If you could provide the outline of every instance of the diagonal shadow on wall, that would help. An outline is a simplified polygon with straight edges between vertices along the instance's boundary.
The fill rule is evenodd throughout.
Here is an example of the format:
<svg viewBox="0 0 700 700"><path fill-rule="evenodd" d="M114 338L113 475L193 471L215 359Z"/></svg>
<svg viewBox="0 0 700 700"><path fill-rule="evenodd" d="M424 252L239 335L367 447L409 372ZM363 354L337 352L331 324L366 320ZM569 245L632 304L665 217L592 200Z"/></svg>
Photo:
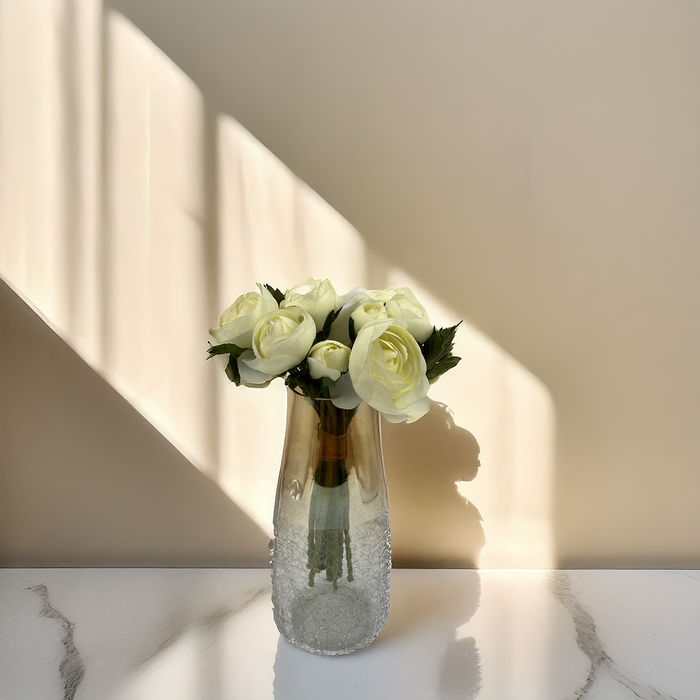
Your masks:
<svg viewBox="0 0 700 700"><path fill-rule="evenodd" d="M269 559L268 538L217 485L193 466L173 445L67 345L22 299L0 280L0 316L3 332L0 342L0 424L2 431L0 458L0 566L266 566ZM61 488L61 482L72 484L71 490Z"/></svg>

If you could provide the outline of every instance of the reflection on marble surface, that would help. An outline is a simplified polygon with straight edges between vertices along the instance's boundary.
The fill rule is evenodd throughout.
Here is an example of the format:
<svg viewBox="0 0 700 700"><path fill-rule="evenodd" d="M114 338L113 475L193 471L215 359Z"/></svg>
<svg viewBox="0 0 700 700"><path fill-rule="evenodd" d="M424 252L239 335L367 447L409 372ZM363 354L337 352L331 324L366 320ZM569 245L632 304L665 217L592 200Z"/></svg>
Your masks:
<svg viewBox="0 0 700 700"><path fill-rule="evenodd" d="M346 657L316 657L292 647L281 639L271 617L269 570L29 569L0 571L0 699L5 700L279 700L351 699L494 700L696 700L700 695L700 572L622 571L536 571L398 570L392 573L392 611L383 632L371 647Z"/></svg>

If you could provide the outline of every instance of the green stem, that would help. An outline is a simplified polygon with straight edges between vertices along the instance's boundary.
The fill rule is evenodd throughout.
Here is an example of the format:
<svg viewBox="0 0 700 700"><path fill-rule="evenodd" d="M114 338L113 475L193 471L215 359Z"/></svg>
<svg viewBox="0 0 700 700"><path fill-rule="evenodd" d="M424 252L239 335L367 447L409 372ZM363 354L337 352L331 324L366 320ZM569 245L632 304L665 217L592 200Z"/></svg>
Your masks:
<svg viewBox="0 0 700 700"><path fill-rule="evenodd" d="M347 569L347 581L353 581L352 564L349 530L349 498L347 466L344 451L340 448L337 458L329 459L327 454L320 456L314 475L309 518L308 552L309 586L314 587L316 573L326 571L326 579L332 583L334 591L338 589L338 582L342 577L344 549ZM345 439L340 442L345 443L348 428L357 409L349 410L336 408L331 401L311 401L319 417L320 429L325 433Z"/></svg>

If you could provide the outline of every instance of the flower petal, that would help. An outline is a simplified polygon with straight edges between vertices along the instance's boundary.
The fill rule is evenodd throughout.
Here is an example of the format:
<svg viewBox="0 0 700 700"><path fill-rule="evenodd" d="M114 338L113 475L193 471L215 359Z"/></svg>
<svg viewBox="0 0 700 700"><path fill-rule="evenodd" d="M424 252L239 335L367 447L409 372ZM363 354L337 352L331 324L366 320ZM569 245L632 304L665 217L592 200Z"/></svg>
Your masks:
<svg viewBox="0 0 700 700"><path fill-rule="evenodd" d="M362 401L361 397L355 392L349 373L344 373L334 385L329 388L332 403L338 408L349 410L356 408Z"/></svg>

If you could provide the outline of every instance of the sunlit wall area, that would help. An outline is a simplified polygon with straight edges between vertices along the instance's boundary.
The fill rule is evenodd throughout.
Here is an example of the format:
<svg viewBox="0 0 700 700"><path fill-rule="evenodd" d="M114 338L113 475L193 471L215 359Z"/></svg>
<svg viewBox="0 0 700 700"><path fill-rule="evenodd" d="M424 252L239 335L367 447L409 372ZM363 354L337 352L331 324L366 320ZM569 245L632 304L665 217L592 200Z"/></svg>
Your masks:
<svg viewBox="0 0 700 700"><path fill-rule="evenodd" d="M103 288L103 370L113 384L196 464L205 469L212 459L209 427L214 418L207 400L208 369L202 359L203 340L207 331L209 277L206 271L208 226L205 193L205 124L203 100L195 85L122 16L106 14L103 251L101 277Z"/></svg>
<svg viewBox="0 0 700 700"><path fill-rule="evenodd" d="M100 355L99 321L101 292L99 274L101 107L101 5L91 1L48 0L40 3L0 2L0 193L0 267L3 277L15 288L23 292L54 326L67 334L91 364L97 365Z"/></svg>

